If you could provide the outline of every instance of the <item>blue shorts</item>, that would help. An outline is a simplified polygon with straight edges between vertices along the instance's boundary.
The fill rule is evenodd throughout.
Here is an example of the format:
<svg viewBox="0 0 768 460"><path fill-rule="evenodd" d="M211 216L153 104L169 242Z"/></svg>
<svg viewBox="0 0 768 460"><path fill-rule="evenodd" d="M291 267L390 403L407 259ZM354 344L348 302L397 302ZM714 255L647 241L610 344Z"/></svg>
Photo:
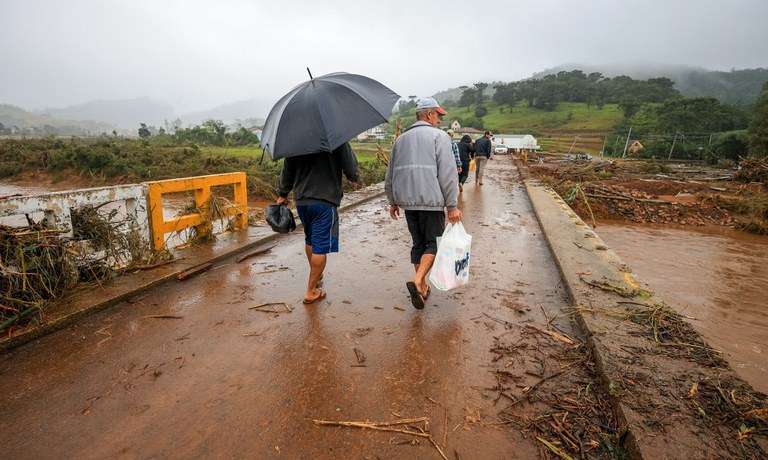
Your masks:
<svg viewBox="0 0 768 460"><path fill-rule="evenodd" d="M339 224L338 211L336 207L330 204L319 204L297 205L297 211L300 219L304 227L305 239L305 243L311 246L313 254L325 254L339 252Z"/></svg>

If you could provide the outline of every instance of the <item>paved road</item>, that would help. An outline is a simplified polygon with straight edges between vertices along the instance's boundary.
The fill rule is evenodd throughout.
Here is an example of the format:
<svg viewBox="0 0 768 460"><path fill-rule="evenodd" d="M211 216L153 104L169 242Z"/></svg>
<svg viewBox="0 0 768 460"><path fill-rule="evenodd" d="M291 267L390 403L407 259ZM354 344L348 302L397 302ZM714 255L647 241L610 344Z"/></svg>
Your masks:
<svg viewBox="0 0 768 460"><path fill-rule="evenodd" d="M0 447L5 458L146 458L150 457L313 458L439 458L437 451L424 439L417 445L408 444L409 437L392 433L315 426L311 419L384 421L402 417L430 416L430 432L451 458L531 458L541 447L511 428L494 423L502 404L483 390L496 384L489 347L504 329L482 313L505 320L545 323L545 310L566 333L575 334L563 311L567 304L561 281L511 163L505 157L490 163L488 180L480 190L468 185L462 197L466 228L474 236L471 286L450 293L434 292L423 312L410 307L404 283L412 275L408 260L409 238L404 221L391 222L380 199L341 216L342 253L330 258L326 274L327 301L307 308L300 303L307 271L301 234L285 237L271 253L238 265L232 261L185 282L171 283L0 357ZM274 301L288 301L294 311L280 314L261 313L247 307ZM521 371L520 383L530 385L539 379ZM364 367L356 367L355 347L365 355ZM181 319L146 318L158 314L178 315Z"/></svg>

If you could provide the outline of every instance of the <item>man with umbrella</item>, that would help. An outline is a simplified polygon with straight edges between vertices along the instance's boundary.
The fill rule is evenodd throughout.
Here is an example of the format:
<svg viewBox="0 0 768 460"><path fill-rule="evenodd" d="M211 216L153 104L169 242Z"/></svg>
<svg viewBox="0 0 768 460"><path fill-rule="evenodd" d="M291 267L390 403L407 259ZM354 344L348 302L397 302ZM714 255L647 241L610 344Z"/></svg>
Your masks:
<svg viewBox="0 0 768 460"><path fill-rule="evenodd" d="M303 302L308 305L324 298L326 294L319 286L326 264L327 254L339 251L339 224L338 209L342 196L342 173L351 182L359 182L357 160L349 144L345 143L334 151L309 154L285 159L280 179L277 203L282 204L286 202L289 193L293 190L296 201L296 209L304 228L305 238L305 250L310 269L309 280Z"/></svg>
<svg viewBox="0 0 768 460"><path fill-rule="evenodd" d="M406 283L412 303L416 309L424 309L424 301L429 297L429 288L426 278L434 262L437 249L437 237L441 236L445 228L446 209L448 219L452 224L462 220L462 213L457 206L459 190L456 165L449 136L437 127L446 112L434 98L423 98L418 101L416 109L417 121L400 136L394 144L386 176L385 187L390 206L390 216L396 220L403 208L413 242L410 257L415 269L414 279Z"/></svg>
<svg viewBox="0 0 768 460"><path fill-rule="evenodd" d="M318 286L322 278L328 253L338 252L339 217L338 210L342 196L342 175L352 182L358 182L357 161L348 141L367 129L387 121L399 96L381 83L365 76L346 73L334 73L315 78L310 74L310 80L298 85L281 98L270 111L263 130L261 145L273 159L285 158L281 175L277 203L286 203L289 192L294 192L299 216L304 226L306 254L310 269L304 303L310 304L325 298L326 292Z"/></svg>

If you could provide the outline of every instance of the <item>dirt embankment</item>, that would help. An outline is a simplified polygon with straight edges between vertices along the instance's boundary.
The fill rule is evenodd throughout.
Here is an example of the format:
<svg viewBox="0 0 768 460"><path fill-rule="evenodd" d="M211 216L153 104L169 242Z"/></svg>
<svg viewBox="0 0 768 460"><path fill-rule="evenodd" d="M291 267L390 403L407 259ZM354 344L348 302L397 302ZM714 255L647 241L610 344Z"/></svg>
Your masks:
<svg viewBox="0 0 768 460"><path fill-rule="evenodd" d="M600 219L619 219L641 223L671 223L683 225L719 225L740 228L757 234L768 234L768 188L765 181L764 162L745 160L738 170L726 169L691 163L673 163L637 160L612 160L572 161L557 157L544 157L539 161L532 162L527 169L529 174L552 186L582 218L589 222Z"/></svg>

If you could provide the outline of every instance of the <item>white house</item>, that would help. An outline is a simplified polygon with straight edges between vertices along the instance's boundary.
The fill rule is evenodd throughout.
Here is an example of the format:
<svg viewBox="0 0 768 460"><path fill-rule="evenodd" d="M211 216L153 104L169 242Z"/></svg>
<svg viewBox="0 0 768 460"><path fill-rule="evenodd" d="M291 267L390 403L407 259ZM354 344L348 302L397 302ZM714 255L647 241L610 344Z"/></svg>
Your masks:
<svg viewBox="0 0 768 460"><path fill-rule="evenodd" d="M506 146L514 152L529 151L533 151L541 149L536 138L529 134L494 134L493 139L494 145L502 144Z"/></svg>
<svg viewBox="0 0 768 460"><path fill-rule="evenodd" d="M380 140L385 140L387 133L387 124L385 123L369 129L358 135L357 139L362 141L363 140L371 139Z"/></svg>

